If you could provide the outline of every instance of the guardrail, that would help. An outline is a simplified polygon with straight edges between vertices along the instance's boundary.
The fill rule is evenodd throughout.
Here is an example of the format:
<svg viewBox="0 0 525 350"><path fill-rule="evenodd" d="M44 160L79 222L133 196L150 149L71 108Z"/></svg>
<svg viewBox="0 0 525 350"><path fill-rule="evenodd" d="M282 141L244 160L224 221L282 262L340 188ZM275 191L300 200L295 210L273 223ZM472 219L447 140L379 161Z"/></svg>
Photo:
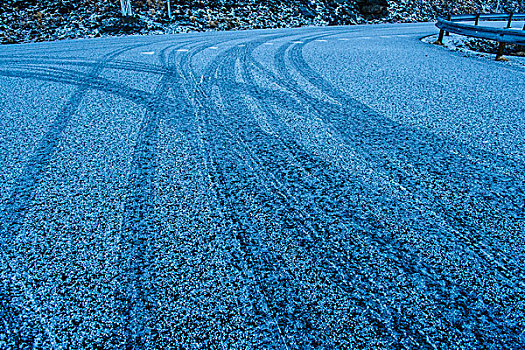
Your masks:
<svg viewBox="0 0 525 350"><path fill-rule="evenodd" d="M440 30L439 36L434 44L443 45L443 39L444 35L448 35L449 32L461 35L489 40L497 41L499 44L496 56L496 60L504 60L503 56L505 44L512 44L525 45L525 24L522 30L511 28L512 20L525 20L525 14L481 14L448 16L446 19L442 17L438 17L436 25ZM503 29L478 25L480 21L507 21L507 26ZM476 22L472 25L457 22L468 22L471 21Z"/></svg>

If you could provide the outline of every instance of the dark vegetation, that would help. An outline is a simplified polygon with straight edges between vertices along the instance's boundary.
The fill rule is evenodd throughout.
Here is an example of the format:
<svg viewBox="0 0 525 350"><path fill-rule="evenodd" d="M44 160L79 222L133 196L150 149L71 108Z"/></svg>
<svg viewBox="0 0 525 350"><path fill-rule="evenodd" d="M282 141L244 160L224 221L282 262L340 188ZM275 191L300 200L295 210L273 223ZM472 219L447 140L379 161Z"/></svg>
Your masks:
<svg viewBox="0 0 525 350"><path fill-rule="evenodd" d="M525 11L524 0L501 0L498 9L498 0L451 1L443 0L294 0L287 1L265 0L193 0L187 1L171 0L171 18L169 18L166 0L132 0L133 18L121 18L119 0L2 0L0 4L0 43L12 43L124 34L170 33L193 31L254 29L263 28L296 27L308 25L342 25L383 22L408 22L434 20L437 15L447 13L463 13L505 11Z"/></svg>

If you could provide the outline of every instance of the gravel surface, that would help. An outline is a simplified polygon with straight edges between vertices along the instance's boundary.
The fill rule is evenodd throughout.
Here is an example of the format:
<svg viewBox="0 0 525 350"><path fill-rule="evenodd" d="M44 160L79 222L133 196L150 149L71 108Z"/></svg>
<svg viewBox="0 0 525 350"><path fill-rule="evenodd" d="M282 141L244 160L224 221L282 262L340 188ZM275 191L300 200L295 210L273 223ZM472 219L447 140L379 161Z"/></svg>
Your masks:
<svg viewBox="0 0 525 350"><path fill-rule="evenodd" d="M170 349L267 349L520 349L525 347L525 188L524 69L473 57L464 57L418 40L437 31L432 23L268 30L75 40L0 47L0 176L1 180L0 349Z"/></svg>

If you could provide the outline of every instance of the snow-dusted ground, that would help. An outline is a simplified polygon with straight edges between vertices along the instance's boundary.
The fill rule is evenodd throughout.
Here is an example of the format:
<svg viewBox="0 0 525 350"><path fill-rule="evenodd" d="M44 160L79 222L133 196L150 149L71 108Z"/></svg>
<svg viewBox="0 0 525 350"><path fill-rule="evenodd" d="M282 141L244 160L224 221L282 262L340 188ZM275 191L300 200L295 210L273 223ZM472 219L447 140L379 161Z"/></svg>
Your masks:
<svg viewBox="0 0 525 350"><path fill-rule="evenodd" d="M525 347L525 235L525 178L524 69L486 60L460 56L418 40L437 30L430 24L312 28L69 41L0 47L0 177L1 181L0 348L253 349L257 348L294 349L517 349Z"/></svg>

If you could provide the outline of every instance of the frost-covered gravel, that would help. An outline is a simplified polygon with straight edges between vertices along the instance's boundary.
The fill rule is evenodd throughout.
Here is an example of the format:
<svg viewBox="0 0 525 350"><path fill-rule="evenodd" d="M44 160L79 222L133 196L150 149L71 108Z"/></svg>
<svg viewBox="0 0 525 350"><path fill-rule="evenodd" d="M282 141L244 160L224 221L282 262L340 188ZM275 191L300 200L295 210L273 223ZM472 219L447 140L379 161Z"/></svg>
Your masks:
<svg viewBox="0 0 525 350"><path fill-rule="evenodd" d="M0 47L0 165L1 171L0 348L111 349L267 349L519 349L525 347L525 152L524 68L458 55L418 40L436 31L432 24L291 29L67 41Z"/></svg>

